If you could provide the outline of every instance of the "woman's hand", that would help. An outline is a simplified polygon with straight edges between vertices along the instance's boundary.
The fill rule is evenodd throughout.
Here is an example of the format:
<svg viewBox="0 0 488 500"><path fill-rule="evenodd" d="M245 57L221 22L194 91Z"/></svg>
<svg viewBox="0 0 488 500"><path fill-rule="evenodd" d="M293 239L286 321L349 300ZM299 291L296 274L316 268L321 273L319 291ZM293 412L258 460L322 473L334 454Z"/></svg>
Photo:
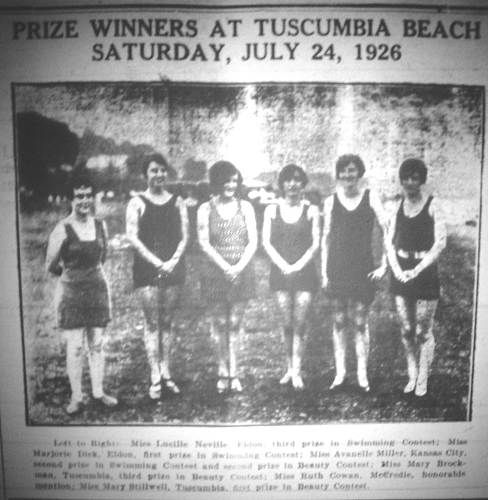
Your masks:
<svg viewBox="0 0 488 500"><path fill-rule="evenodd" d="M383 264L379 266L379 267L372 271L368 274L368 278L373 281L378 281L382 279L385 275L387 271L387 265Z"/></svg>
<svg viewBox="0 0 488 500"><path fill-rule="evenodd" d="M418 276L418 272L415 268L413 269L403 271L404 282L407 282L412 280Z"/></svg>
<svg viewBox="0 0 488 500"><path fill-rule="evenodd" d="M283 266L282 271L285 276L288 276L299 271L300 269L295 265L297 264L286 264L286 266Z"/></svg>
<svg viewBox="0 0 488 500"><path fill-rule="evenodd" d="M160 275L166 275L171 274L174 270L176 266L178 261L175 259L171 259L167 261L161 261L161 263L157 268Z"/></svg>
<svg viewBox="0 0 488 500"><path fill-rule="evenodd" d="M406 283L412 280L418 276L418 272L414 269L409 269L411 270L406 270L404 271L400 270L394 271L395 278L402 283Z"/></svg>
<svg viewBox="0 0 488 500"><path fill-rule="evenodd" d="M242 271L243 270L241 266L235 265L233 266L229 266L229 268L228 269L224 271L226 278L231 282L235 282L238 277Z"/></svg>
<svg viewBox="0 0 488 500"><path fill-rule="evenodd" d="M322 282L321 284L323 289L326 289L328 286L329 281L328 277L324 274L322 277Z"/></svg>

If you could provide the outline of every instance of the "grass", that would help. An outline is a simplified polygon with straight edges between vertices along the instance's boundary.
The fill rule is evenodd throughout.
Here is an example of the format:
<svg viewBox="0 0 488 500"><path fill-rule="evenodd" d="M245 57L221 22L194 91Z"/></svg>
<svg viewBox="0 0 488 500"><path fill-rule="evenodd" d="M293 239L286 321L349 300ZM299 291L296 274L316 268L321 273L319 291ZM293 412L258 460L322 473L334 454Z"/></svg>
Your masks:
<svg viewBox="0 0 488 500"><path fill-rule="evenodd" d="M132 293L131 274L131 251L119 244L124 220L123 207L117 203L102 206L100 212L107 221L112 241L106 268L112 291L113 319L106 331L106 391L119 397L120 404L114 409L101 408L88 399L83 411L75 417L68 417L63 410L71 395L65 369L65 349L60 333L55 327L52 303L54 281L44 274L44 256L49 233L63 214L61 209L21 214L21 260L28 413L28 424L150 424L257 423L272 424L295 423L360 422L462 421L469 419L467 412L470 378L476 229L459 226L451 227L448 245L440 260L442 294L435 331L437 344L428 397L420 402L401 393L406 377L406 365L400 341L399 328L385 280L381 285L370 313L371 349L369 374L372 391L368 396L359 394L355 388L354 346L349 344L348 368L350 381L343 392L331 393L328 389L334 374L330 310L325 297L319 293L314 302L304 354L304 370L305 390L299 393L277 384L284 371L284 349L278 325L277 312L268 291L268 262L260 252L255 259L258 279L256 298L249 303L238 345L238 363L244 390L242 394L218 395L215 388L217 373L215 347L209 333L208 319L200 299L198 272L205 261L196 250L189 252L187 277L183 303L175 323L176 335L173 362L173 375L183 390L180 396L163 395L161 403L151 402L147 396L149 373L142 337L142 317ZM90 394L88 373L85 369L84 390Z"/></svg>

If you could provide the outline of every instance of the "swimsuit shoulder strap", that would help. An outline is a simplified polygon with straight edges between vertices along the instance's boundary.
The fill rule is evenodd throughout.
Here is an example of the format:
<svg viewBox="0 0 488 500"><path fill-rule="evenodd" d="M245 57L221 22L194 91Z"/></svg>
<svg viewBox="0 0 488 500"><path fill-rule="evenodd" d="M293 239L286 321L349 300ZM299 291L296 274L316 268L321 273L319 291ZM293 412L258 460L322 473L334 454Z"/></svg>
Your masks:
<svg viewBox="0 0 488 500"><path fill-rule="evenodd" d="M70 240L77 240L79 239L78 236L72 226L69 222L66 222L64 225L67 237Z"/></svg>

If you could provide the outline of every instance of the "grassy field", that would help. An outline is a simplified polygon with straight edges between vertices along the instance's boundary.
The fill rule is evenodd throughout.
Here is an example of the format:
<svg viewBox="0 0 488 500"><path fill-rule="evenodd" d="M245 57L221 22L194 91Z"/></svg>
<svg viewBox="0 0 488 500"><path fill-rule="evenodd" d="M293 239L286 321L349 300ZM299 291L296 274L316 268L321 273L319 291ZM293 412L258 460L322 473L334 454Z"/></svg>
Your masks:
<svg viewBox="0 0 488 500"><path fill-rule="evenodd" d="M460 225L449 228L448 245L440 260L442 295L434 331L437 343L428 396L421 402L401 394L406 378L406 366L400 341L399 328L385 279L372 306L370 318L371 344L369 375L372 392L363 396L355 390L355 361L353 346L349 345L349 384L343 392L332 393L327 389L334 376L330 310L322 293L315 298L304 355L304 372L305 390L298 393L277 383L284 372L284 351L273 301L268 292L268 262L260 251L255 259L258 279L257 297L249 303L238 345L238 363L244 390L241 394L218 395L215 388L217 373L215 347L209 333L208 319L201 303L198 274L203 258L194 247L187 256L188 268L183 305L176 321L176 344L174 350L173 375L183 391L180 396L164 395L158 404L147 398L149 374L142 337L142 317L132 293L131 274L131 253L121 238L124 217L122 205L116 203L102 207L112 240L106 269L112 291L113 319L106 330L106 391L119 397L120 404L114 409L101 408L88 399L83 411L75 417L68 417L63 410L71 395L65 369L65 348L59 331L55 329L52 301L54 281L44 274L44 260L48 234L65 212L60 209L21 214L21 273L23 294L28 424L107 424L292 423L454 421L468 420L471 357L476 228ZM91 393L87 368L83 385L86 394Z"/></svg>

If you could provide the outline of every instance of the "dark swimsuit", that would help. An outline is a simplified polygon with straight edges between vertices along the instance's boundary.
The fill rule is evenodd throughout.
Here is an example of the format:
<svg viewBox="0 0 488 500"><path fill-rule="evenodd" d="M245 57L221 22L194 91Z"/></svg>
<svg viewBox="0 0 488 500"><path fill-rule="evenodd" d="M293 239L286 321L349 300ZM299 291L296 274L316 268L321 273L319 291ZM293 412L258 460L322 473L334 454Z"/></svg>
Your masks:
<svg viewBox="0 0 488 500"><path fill-rule="evenodd" d="M280 206L276 206L276 216L271 222L271 229L270 242L284 260L289 264L293 264L301 258L307 250L311 247L313 242L312 227L312 222L308 217L308 206L304 205L300 216L297 222L291 223L286 222L282 219ZM284 275L281 271L275 264L271 263L270 280L270 289L274 291L282 290L291 292L300 291L304 291L315 292L318 286L318 279L316 269L313 261L310 261L302 270L291 275Z"/></svg>
<svg viewBox="0 0 488 500"><path fill-rule="evenodd" d="M181 225L181 218L179 209L176 205L177 198L174 194L164 205L155 204L141 194L140 199L145 205L144 211L139 220L138 233L138 238L144 244L146 248L163 261L169 260L174 254L182 238ZM155 286L168 287L182 284L185 279L185 264L183 255L171 274L159 277L156 268L136 252L134 253L133 275L134 287Z"/></svg>
<svg viewBox="0 0 488 500"><path fill-rule="evenodd" d="M57 318L58 326L63 329L72 329L88 327L105 327L110 320L110 303L108 285L102 269L102 264L105 259L107 245L101 220L95 219L95 239L87 241L80 239L70 223L65 223L66 238L61 246L60 257L63 264L57 292Z"/></svg>
<svg viewBox="0 0 488 500"><path fill-rule="evenodd" d="M434 221L428 210L434 197L430 196L421 211L415 217L407 217L404 212L404 200L402 200L396 216L396 229L393 242L395 250L409 255L404 257L397 255L398 262L402 270L411 270L422 260L418 255L419 252L426 252L431 249L435 241L434 228ZM390 289L392 294L415 299L428 300L435 300L439 298L440 289L437 264L433 263L425 269L414 279L406 283L401 283L392 274Z"/></svg>
<svg viewBox="0 0 488 500"><path fill-rule="evenodd" d="M367 276L374 268L372 249L372 236L375 218L375 213L370 204L370 191L366 189L359 204L354 210L347 210L342 204L336 194L334 195L329 235L328 257L327 261L328 293L331 297L346 299L350 298L368 305L374 300L375 286Z"/></svg>

